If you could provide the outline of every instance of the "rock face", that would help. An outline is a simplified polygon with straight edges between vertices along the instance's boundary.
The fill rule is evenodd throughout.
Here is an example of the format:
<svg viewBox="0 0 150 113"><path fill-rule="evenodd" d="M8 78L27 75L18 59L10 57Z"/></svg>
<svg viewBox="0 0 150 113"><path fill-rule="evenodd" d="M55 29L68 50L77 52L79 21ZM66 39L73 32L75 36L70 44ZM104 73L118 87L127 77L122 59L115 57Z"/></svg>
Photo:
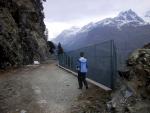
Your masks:
<svg viewBox="0 0 150 113"><path fill-rule="evenodd" d="M119 74L121 77L120 84L121 84L117 91L113 94L113 98L108 105L111 109L115 110L115 113L149 113L150 107L150 67L150 44L147 44L141 49L136 50L129 58L127 62L127 68L126 70L122 72L120 70ZM110 107L111 105L112 107L112 108Z"/></svg>
<svg viewBox="0 0 150 113"><path fill-rule="evenodd" d="M47 47L45 35L45 25L43 21L44 17L42 2L44 1L40 0L1 0L0 3L0 68L4 68L8 66L11 66L25 64L33 63L33 59L40 60L45 60L47 57Z"/></svg>

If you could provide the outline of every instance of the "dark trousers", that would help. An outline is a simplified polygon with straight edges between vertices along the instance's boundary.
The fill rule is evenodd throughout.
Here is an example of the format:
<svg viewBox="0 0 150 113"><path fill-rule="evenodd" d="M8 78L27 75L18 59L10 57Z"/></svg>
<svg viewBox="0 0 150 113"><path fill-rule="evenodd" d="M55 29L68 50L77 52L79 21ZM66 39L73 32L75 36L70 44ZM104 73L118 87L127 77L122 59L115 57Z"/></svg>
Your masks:
<svg viewBox="0 0 150 113"><path fill-rule="evenodd" d="M78 78L79 88L81 88L82 90L83 84L84 84L87 89L88 87L88 85L86 79L86 73L78 72Z"/></svg>

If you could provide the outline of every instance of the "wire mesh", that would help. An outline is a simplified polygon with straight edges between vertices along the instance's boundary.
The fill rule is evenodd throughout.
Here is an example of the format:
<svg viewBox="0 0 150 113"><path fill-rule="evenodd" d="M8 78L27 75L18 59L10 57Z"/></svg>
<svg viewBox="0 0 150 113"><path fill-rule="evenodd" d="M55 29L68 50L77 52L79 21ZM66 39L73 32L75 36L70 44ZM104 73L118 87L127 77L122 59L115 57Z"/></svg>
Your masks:
<svg viewBox="0 0 150 113"><path fill-rule="evenodd" d="M101 43L93 45L92 45L82 48L68 52L65 53L61 55L59 55L59 65L60 65L73 71L76 72L76 65L77 61L79 58L80 52L84 52L85 56L86 59L87 57L88 63L88 70L87 77L95 81L96 82L100 83L110 88L113 88L116 77L117 64L116 51L115 45L113 40L109 41L108 41Z"/></svg>

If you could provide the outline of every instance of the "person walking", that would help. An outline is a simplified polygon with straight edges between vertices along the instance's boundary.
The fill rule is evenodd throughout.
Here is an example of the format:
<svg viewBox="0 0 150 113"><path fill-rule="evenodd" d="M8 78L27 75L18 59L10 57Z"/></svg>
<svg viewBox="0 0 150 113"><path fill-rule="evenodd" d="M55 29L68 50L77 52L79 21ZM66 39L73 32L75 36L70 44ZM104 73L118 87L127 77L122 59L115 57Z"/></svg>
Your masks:
<svg viewBox="0 0 150 113"><path fill-rule="evenodd" d="M79 89L82 89L83 85L83 83L86 88L87 89L88 89L88 85L86 80L86 76L88 69L87 63L87 59L84 57L84 53L82 52L80 53L80 57L77 62L77 65L78 77Z"/></svg>

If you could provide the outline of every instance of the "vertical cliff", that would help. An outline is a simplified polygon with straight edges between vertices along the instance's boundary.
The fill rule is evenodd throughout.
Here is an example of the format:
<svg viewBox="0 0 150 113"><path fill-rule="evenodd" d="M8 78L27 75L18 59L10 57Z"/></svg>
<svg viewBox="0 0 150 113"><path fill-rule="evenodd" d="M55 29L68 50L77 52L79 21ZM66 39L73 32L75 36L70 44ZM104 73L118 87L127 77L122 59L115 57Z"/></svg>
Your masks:
<svg viewBox="0 0 150 113"><path fill-rule="evenodd" d="M47 48L45 32L45 25L43 21L44 19L43 7L42 2L45 0L0 0L0 68L4 68L4 67L17 65L34 63L33 62L33 60L45 60L47 57Z"/></svg>

